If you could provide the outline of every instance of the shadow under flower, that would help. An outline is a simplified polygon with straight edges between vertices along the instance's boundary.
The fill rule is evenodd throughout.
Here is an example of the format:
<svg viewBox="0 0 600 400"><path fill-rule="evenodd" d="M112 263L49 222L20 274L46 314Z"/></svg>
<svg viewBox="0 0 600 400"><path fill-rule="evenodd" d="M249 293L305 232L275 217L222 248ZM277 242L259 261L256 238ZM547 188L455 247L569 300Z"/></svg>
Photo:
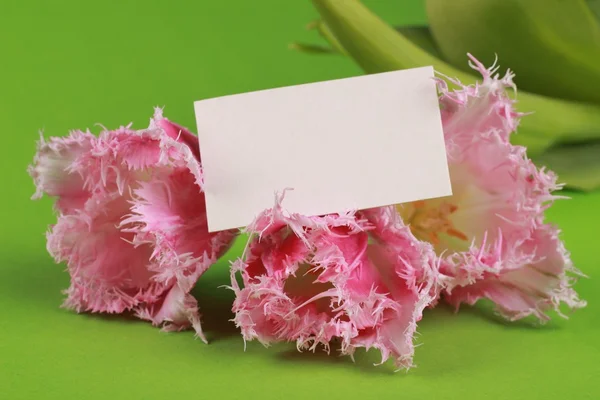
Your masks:
<svg viewBox="0 0 600 400"><path fill-rule="evenodd" d="M197 299L201 316L202 327L209 343L215 342L236 335L240 335L239 331L231 320L235 316L232 312L232 306L234 299L234 292L222 286L230 284L228 270L226 266L217 264L210 269L199 281L191 293Z"/></svg>
<svg viewBox="0 0 600 400"><path fill-rule="evenodd" d="M285 350L277 352L276 359L283 362L336 365L366 373L381 375L394 374L394 369L393 363L390 360L383 365L374 365L380 362L380 354L376 351L370 351L368 352L363 349L357 349L354 355L354 362L350 356L339 354L340 344L336 341L331 343L331 347L329 355L321 346L314 351L306 350L301 352L297 350L295 344L289 343Z"/></svg>
<svg viewBox="0 0 600 400"><path fill-rule="evenodd" d="M132 324L136 323L143 324L149 324L149 323L138 318L131 312L126 312L117 314L115 313L93 313L87 312L77 313L73 310L69 310L72 314L79 316L96 319L104 322L115 323Z"/></svg>
<svg viewBox="0 0 600 400"><path fill-rule="evenodd" d="M123 323L143 322L135 317L132 313L119 314L78 312L60 307L66 297L62 292L69 286L69 276L63 264L57 265L50 259L43 259L39 261L25 261L21 260L9 263L10 267L0 269L0 292L9 299L22 305L31 306L41 310L50 310L72 314L74 318L79 317L91 318L104 321L117 321Z"/></svg>
<svg viewBox="0 0 600 400"><path fill-rule="evenodd" d="M38 260L29 260L21 258L16 260L4 259L4 267L0 269L0 291L3 297L22 304L27 304L40 308L55 309L59 308L65 296L60 292L67 287L69 283L69 279L68 275L64 270L64 266L57 266L50 258L41 258Z"/></svg>
<svg viewBox="0 0 600 400"><path fill-rule="evenodd" d="M476 317L492 323L495 325L508 329L521 329L534 331L539 330L553 330L560 329L560 327L556 321L556 319L561 317L552 312L550 321L541 322L533 316L529 316L515 321L508 320L497 313L494 309L494 305L489 301L483 299L473 306L463 305L457 314ZM454 314L454 310L447 306L448 307Z"/></svg>
<svg viewBox="0 0 600 400"><path fill-rule="evenodd" d="M51 258L42 256L38 260L5 258L4 268L0 268L0 291L2 297L12 302L36 308L63 312L73 314L73 317L91 318L109 322L150 324L139 319L131 312L119 314L101 313L78 313L60 307L66 296L61 292L69 287L69 275L64 264L55 264ZM239 331L230 320L233 316L231 306L234 296L233 292L220 286L229 284L229 275L225 265L214 265L215 271L210 270L200 280L191 293L197 298L202 318L203 327L210 342L234 335L239 335Z"/></svg>

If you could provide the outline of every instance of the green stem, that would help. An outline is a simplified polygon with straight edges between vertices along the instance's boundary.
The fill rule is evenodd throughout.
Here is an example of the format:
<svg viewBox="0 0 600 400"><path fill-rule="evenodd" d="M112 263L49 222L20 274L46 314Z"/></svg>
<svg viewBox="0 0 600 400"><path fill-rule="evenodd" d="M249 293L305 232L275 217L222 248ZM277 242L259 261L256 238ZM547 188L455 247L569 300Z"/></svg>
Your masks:
<svg viewBox="0 0 600 400"><path fill-rule="evenodd" d="M312 0L329 30L336 40L367 74L431 65L439 72L451 78L457 78L465 84L472 84L478 80L475 76L456 69L443 61L429 54L393 29L374 14L357 0ZM535 112L522 119L519 129L520 134L515 137L518 142L531 142L530 153L539 154L554 143L565 142L579 142L600 137L600 107L591 105L549 98L529 93L519 92L517 99L520 112ZM527 140L526 136L531 136L533 140Z"/></svg>

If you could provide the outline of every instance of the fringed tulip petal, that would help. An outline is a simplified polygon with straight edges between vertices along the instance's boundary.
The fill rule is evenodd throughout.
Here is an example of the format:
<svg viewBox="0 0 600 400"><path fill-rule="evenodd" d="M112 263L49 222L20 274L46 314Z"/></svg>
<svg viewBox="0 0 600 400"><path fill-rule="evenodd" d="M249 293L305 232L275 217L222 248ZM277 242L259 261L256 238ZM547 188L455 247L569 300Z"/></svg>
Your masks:
<svg viewBox="0 0 600 400"><path fill-rule="evenodd" d="M435 299L438 286L434 252L430 245L416 240L391 207L369 210L363 212L310 217L288 213L282 208L279 197L275 207L264 212L247 229L252 235L243 259L238 260L232 267L232 287L237 295L233 307L236 325L240 327L245 340L258 340L265 345L280 341L295 341L298 348L313 350L321 344L328 352L331 340L338 339L341 343L340 353L350 355L359 347L379 349L383 362L392 357L397 367L411 367L414 350L413 337L417 323L421 318L423 309ZM239 272L244 286L239 285L236 279Z"/></svg>

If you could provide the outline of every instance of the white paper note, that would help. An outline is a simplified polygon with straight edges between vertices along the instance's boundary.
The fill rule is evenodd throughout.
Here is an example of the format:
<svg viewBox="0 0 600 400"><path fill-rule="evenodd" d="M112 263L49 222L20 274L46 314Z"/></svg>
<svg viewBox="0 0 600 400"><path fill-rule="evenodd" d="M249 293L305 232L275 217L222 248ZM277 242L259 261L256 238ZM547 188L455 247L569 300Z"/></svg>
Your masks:
<svg viewBox="0 0 600 400"><path fill-rule="evenodd" d="M204 174L209 231L215 231L246 226L262 211L274 205L274 193L291 187L295 190L287 192L284 207L291 212L315 215L381 206L450 195L451 190L438 101L432 67L419 68L213 98L194 102Z"/></svg>

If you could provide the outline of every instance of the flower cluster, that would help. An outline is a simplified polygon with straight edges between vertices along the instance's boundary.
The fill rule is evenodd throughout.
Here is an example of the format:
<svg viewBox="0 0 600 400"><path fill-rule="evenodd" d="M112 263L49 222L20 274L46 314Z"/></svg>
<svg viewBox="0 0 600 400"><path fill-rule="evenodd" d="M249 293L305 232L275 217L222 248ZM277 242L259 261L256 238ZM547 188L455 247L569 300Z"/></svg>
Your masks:
<svg viewBox="0 0 600 400"><path fill-rule="evenodd" d="M232 286L236 293L235 320L246 340L256 339L266 345L274 341L296 341L299 348L314 348L320 342L329 350L328 344L334 337L341 341L341 354L352 354L355 347L378 348L384 361L392 354L398 367L412 367L413 336L424 307L434 307L441 300L457 307L462 303L473 304L484 297L496 304L498 312L511 321L532 315L543 321L549 319L547 311L552 309L562 316L560 304L574 310L586 305L571 287L577 277L583 275L573 266L556 227L544 221L544 212L557 197L551 193L560 188L553 173L538 168L526 157L526 148L508 142L522 116L514 110L514 102L505 91L514 87L510 71L503 77L497 76L495 67L487 69L472 57L472 67L483 75L483 82L467 87L455 80L450 81L459 87L451 91L444 80L437 80L453 195L354 213L311 217L285 214L279 203L259 216L247 229L252 235L247 251L232 269ZM240 271L244 288L239 287L234 274Z"/></svg>
<svg viewBox="0 0 600 400"><path fill-rule="evenodd" d="M399 369L413 367L414 335L425 308L445 302L457 307L485 298L495 303L498 312L511 321L531 315L545 322L551 310L564 317L562 305L574 310L585 306L571 286L581 274L573 265L559 235L559 229L545 220L545 212L558 197L552 193L561 188L552 172L535 166L524 149L509 142L521 118L506 90L514 87L510 70L503 78L471 57L472 67L484 75L481 83L467 86L449 78L456 88L451 90L443 79L437 81L453 196L352 212L315 216L288 213L282 204L284 193L276 195L274 206L260 213L245 229L250 235L244 254L231 265L231 288L234 292L233 318L245 341L257 340L266 346L281 341L295 342L299 350L322 348L329 352L333 343L341 354L352 356L357 348L375 348L381 353L382 363L391 358ZM79 312L131 313L171 331L192 327L203 340L197 301L189 294L199 277L229 248L237 233L233 231L208 233L198 138L186 129L167 120L158 108L147 129L137 131L128 126L94 135L76 130L65 138L41 139L30 173L37 185L35 199L45 194L56 198L57 223L48 231L48 250L57 262L66 262L71 279L64 305Z"/></svg>

